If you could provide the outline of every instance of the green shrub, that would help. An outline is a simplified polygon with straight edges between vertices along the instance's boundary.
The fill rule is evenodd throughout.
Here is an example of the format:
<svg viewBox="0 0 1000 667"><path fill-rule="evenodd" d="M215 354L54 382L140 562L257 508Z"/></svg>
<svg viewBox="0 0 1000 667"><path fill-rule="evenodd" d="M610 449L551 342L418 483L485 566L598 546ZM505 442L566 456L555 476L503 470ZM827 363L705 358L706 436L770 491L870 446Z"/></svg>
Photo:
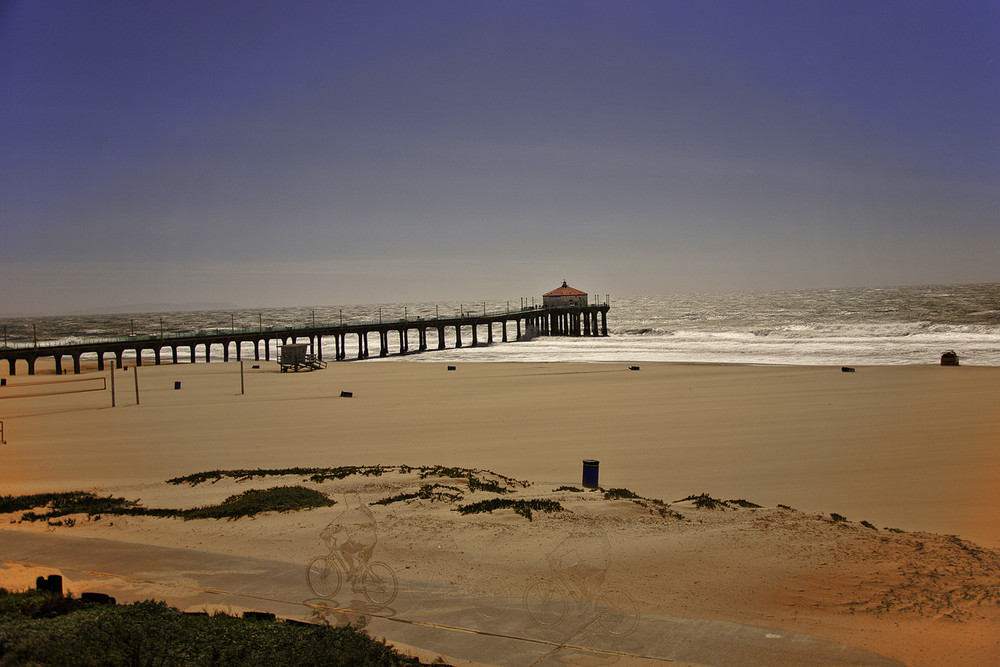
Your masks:
<svg viewBox="0 0 1000 667"><path fill-rule="evenodd" d="M693 501L696 508L703 509L724 509L729 506L725 501L714 499L706 493L701 494L696 496L692 495L675 502Z"/></svg>
<svg viewBox="0 0 1000 667"><path fill-rule="evenodd" d="M240 469L207 471L169 479L167 483L197 485L209 481L214 483L224 479L243 481L272 476L298 476L317 483L332 479L344 479L353 475L372 476L380 476L394 471L400 474L409 474L416 469L422 479L430 476L445 477L457 479L468 479L472 485L482 485L472 490L480 488L498 493L504 493L519 486L525 488L530 484L492 472L466 468L442 466L424 466L416 468L406 465L374 465L370 466L308 467L295 467L276 469ZM480 479L482 472L497 478L497 482Z"/></svg>
<svg viewBox="0 0 1000 667"><path fill-rule="evenodd" d="M120 498L99 496L86 492L65 492L61 493L38 494L14 497L6 496L2 500L3 507L7 512L43 508L44 512L26 511L21 516L21 521L51 521L72 514L86 514L91 517L102 513L123 515L143 513L137 502Z"/></svg>
<svg viewBox="0 0 1000 667"><path fill-rule="evenodd" d="M187 615L160 602L149 601L120 606L85 605L73 600L53 616L33 616L38 593L8 593L0 590L0 665L179 665L184 664L230 666L253 664L282 664L347 666L352 665L420 665L419 660L401 655L381 641L374 640L363 631L352 627L336 627L247 620L224 615Z"/></svg>
<svg viewBox="0 0 1000 667"><path fill-rule="evenodd" d="M512 509L516 513L526 518L530 521L533 520L533 511L550 512L565 511L559 502L541 499L519 500L500 498L495 498L457 507L456 511L464 515L468 514L490 512L502 509Z"/></svg>
<svg viewBox="0 0 1000 667"><path fill-rule="evenodd" d="M434 501L444 501L453 502L463 499L463 492L457 487L437 483L422 485L418 492L399 494L395 496L384 498L371 504L386 505L397 502L418 499L424 499ZM439 492L438 489L444 489Z"/></svg>
<svg viewBox="0 0 1000 667"><path fill-rule="evenodd" d="M471 492L480 489L487 490L497 493L505 493L517 487L527 488L530 484L500 474L482 470L457 467L437 466L427 466L418 468L420 478L424 479L428 477L442 477L456 479L466 479L469 483ZM478 477L484 472L497 478L498 482L483 480Z"/></svg>
<svg viewBox="0 0 1000 667"><path fill-rule="evenodd" d="M231 496L218 505L209 506L179 511L178 514L185 519L225 518L234 519L251 516L267 511L286 512L319 507L333 506L334 502L324 494L318 491L299 486L285 486L259 490L248 490L238 495Z"/></svg>
<svg viewBox="0 0 1000 667"><path fill-rule="evenodd" d="M419 498L421 496L417 491L412 493L405 493L383 498L372 502L373 505L386 505L398 502L408 501Z"/></svg>
<svg viewBox="0 0 1000 667"><path fill-rule="evenodd" d="M481 480L471 475L467 477L469 492L484 491L499 494L505 494L511 492L511 489L497 482L486 480Z"/></svg>
<svg viewBox="0 0 1000 667"><path fill-rule="evenodd" d="M215 483L226 478L234 479L238 481L244 481L271 476L294 475L304 477L318 473L327 469L294 467L282 469L251 469L217 470L203 472L167 480L167 483L178 485L184 483L194 486L209 481Z"/></svg>
<svg viewBox="0 0 1000 667"><path fill-rule="evenodd" d="M133 501L117 498L96 496L90 493L76 492L15 497L5 497L9 506L26 508L45 507L45 512L26 511L21 516L22 521L46 521L50 526L74 525L75 519L60 520L64 515L85 513L92 517L105 515L119 516L123 515L140 516L177 517L187 519L222 518L235 519L269 511L285 512L333 505L334 501L321 492L298 486L285 486L259 490L249 490L237 495L231 496L218 505L189 509L146 508Z"/></svg>
<svg viewBox="0 0 1000 667"><path fill-rule="evenodd" d="M12 593L0 588L0 619L22 616L30 619L49 618L62 615L80 608L83 604L80 600L69 595L65 596L49 591L38 591L33 589L23 593Z"/></svg>
<svg viewBox="0 0 1000 667"><path fill-rule="evenodd" d="M648 510L651 514L655 513L659 514L662 518L666 518L671 517L679 520L683 520L684 516L670 508L669 505L661 500L656 499L634 498L632 502Z"/></svg>
<svg viewBox="0 0 1000 667"><path fill-rule="evenodd" d="M606 500L629 499L633 499L641 497L626 488L613 488L604 492L604 497Z"/></svg>

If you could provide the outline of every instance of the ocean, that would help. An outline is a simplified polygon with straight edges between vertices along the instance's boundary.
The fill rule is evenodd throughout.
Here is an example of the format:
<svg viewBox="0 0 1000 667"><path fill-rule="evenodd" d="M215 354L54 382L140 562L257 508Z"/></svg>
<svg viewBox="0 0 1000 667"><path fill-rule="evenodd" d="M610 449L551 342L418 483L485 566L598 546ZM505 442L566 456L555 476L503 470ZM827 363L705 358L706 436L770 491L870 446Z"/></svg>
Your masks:
<svg viewBox="0 0 1000 667"><path fill-rule="evenodd" d="M591 302L609 300L608 337L540 337L535 340L484 345L485 333L480 331L480 346L468 347L471 336L464 334L465 348L453 349L452 333L446 334L448 349L398 355L398 339L389 338L390 356L379 361L377 335L371 338L369 364L378 361L447 362L463 361L514 362L570 361L668 362L801 365L897 365L938 363L943 352L955 350L963 365L1000 366L1000 283L901 287L774 291L622 297L591 295ZM114 336L260 328L271 326L376 322L518 309L523 301L519 298L512 301L399 303L358 305L166 312L3 319L4 345L22 345L36 340L68 342ZM324 339L323 355L328 361L335 358L333 338ZM356 340L348 339L348 358L356 354ZM410 346L414 349L416 336L411 333Z"/></svg>

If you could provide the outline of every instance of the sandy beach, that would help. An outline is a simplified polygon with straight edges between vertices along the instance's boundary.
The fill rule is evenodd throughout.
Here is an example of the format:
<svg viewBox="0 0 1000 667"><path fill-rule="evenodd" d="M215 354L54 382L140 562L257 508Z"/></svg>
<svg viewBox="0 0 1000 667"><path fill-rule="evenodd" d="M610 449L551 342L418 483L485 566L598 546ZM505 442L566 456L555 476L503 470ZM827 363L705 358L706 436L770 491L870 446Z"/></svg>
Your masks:
<svg viewBox="0 0 1000 667"><path fill-rule="evenodd" d="M352 496L367 504L378 526L377 556L405 577L503 593L547 572L546 558L570 535L582 536L591 545L609 544L605 583L627 592L642 613L752 624L822 637L915 665L988 665L1000 662L1000 494L997 490L1000 372L997 368L920 366L838 368L661 364L507 364L367 362L336 363L314 373L280 373L272 362L244 362L242 383L239 363L163 365L116 371L116 408L103 384L109 374L7 376L0 398L5 444L0 446L0 495L78 490L139 500L147 507L191 507L214 503L247 489L294 483L324 491L338 506L231 521L128 517L79 520L71 527L17 521L18 514L0 516L3 530L40 531L303 562L320 546L319 535ZM315 482L291 475L197 484L167 484L167 479L212 470L374 466L451 466L487 471L524 483L508 497L558 501L563 511L534 514L531 522L510 510L460 515L452 502L425 498L379 505L373 502L434 482L459 488L465 503L487 497L460 480L403 469ZM629 489L641 501L561 488L580 486L582 459L598 459L601 487ZM761 507L700 508L685 498L703 493L720 500L744 499ZM92 377L92 382L41 384Z"/></svg>

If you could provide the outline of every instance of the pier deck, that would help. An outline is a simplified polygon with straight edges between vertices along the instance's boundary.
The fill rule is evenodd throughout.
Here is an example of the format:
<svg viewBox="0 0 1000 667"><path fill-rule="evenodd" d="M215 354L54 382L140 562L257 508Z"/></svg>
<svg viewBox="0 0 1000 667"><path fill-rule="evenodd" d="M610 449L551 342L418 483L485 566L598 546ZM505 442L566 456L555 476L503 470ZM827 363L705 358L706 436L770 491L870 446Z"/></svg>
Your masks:
<svg viewBox="0 0 1000 667"><path fill-rule="evenodd" d="M336 360L347 360L348 344L356 342L356 359L369 358L369 336L376 332L379 337L379 356L389 356L390 334L398 335L398 354L428 350L428 331L437 331L437 349L446 349L445 331L454 329L455 348L463 347L463 330L468 332L471 346L480 345L480 329L485 328L486 344L494 343L494 330L499 325L501 342L509 342L508 324L514 325L515 340L544 336L607 336L607 313L610 305L604 304L567 308L536 307L522 310L455 317L341 324L314 324L296 327L261 327L257 329L127 336L95 339L69 344L42 341L0 347L0 358L9 363L9 375L16 375L18 362L25 362L28 375L34 375L36 359L54 357L56 373L63 374L63 359L70 356L74 373L81 373L81 356L96 355L98 370L104 370L106 355L112 355L117 368L121 368L125 352L134 352L135 365L143 365L143 352L151 351L155 364L161 364L164 350L168 350L172 363L178 363L179 350L186 350L191 363L195 362L196 350L201 349L206 362L212 362L213 351L221 347L222 361L229 361L233 349L237 360L242 360L246 342L253 345L253 359L260 360L262 346L265 360L270 360L271 343L288 344L304 339L311 347L310 353L322 362L322 338L333 336L336 343ZM414 330L417 335L417 349L410 350L409 337Z"/></svg>

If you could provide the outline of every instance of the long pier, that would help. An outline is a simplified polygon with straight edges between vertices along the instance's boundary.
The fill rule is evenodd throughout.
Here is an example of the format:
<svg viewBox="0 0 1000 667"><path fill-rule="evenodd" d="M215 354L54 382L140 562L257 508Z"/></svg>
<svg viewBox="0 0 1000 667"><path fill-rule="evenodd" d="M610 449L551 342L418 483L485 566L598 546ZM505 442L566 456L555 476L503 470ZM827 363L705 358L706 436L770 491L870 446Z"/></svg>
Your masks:
<svg viewBox="0 0 1000 667"><path fill-rule="evenodd" d="M265 361L269 361L272 340L286 345L306 338L316 358L322 360L322 341L324 337L334 337L336 345L336 360L346 360L350 354L358 359L369 358L369 336L376 332L379 337L379 357L389 356L390 337L398 337L399 355L410 353L410 333L416 331L417 351L428 350L428 332L436 332L438 351L446 348L445 331L453 329L456 349L463 347L463 330L469 330L468 340L472 347L480 344L480 329L485 328L485 344L492 344L495 340L494 332L498 324L501 342L509 342L508 325L513 325L514 340L529 339L538 336L607 336L607 313L610 305L604 304L568 308L536 307L515 311L430 319L405 319L396 321L341 324L317 324L295 327L274 327L240 330L127 336L96 339L69 344L42 342L16 344L0 348L0 358L9 362L9 375L15 376L19 360L26 363L28 376L35 374L35 362L40 358L54 358L56 374L63 374L63 359L70 356L74 373L81 373L81 356L96 353L98 370L104 370L107 355L112 355L116 368L122 368L124 354L132 350L137 367L143 364L143 352L152 351L155 364L160 365L166 349L173 364L178 362L182 350L186 351L191 363L195 363L196 350L201 349L206 362L211 362L214 349L221 348L222 361L229 361L233 350L236 360L242 360L246 343L252 344L253 359L260 361L262 346Z"/></svg>

